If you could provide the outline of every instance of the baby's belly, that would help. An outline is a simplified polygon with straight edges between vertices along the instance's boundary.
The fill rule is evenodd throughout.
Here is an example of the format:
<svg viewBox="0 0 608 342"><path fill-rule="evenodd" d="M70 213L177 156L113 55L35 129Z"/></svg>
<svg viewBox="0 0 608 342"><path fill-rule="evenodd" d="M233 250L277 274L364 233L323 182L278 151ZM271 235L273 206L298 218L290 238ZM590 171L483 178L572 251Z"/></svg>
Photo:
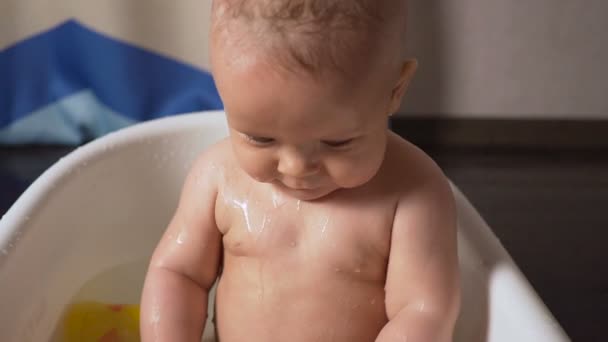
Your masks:
<svg viewBox="0 0 608 342"><path fill-rule="evenodd" d="M225 260L223 273L218 286L216 304L216 321L220 342L261 341L269 342L276 341L336 341L369 342L374 340L387 321L384 303L384 286L383 282L355 271L343 271L338 268L315 265L288 270L283 263L264 262L247 258L239 258L234 260Z"/></svg>

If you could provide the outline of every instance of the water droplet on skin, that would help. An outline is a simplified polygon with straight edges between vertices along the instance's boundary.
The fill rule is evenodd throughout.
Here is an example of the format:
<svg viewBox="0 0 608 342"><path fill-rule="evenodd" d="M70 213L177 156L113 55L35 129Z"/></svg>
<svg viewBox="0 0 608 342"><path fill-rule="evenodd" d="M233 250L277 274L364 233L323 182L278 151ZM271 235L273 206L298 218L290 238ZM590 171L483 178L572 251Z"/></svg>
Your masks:
<svg viewBox="0 0 608 342"><path fill-rule="evenodd" d="M177 238L176 241L177 244L182 245L185 243L187 237L187 233L185 230L179 233Z"/></svg>
<svg viewBox="0 0 608 342"><path fill-rule="evenodd" d="M360 268L356 268L355 271L355 273L361 273L361 269Z"/></svg>
<svg viewBox="0 0 608 342"><path fill-rule="evenodd" d="M155 308L152 314L151 320L153 324L158 324L160 321L160 316L161 318L160 311L158 308Z"/></svg>
<svg viewBox="0 0 608 342"><path fill-rule="evenodd" d="M294 241L290 243L291 248L292 247L296 247L297 245L298 244Z"/></svg>
<svg viewBox="0 0 608 342"><path fill-rule="evenodd" d="M260 262L259 269L259 279L260 285L258 295L259 300L262 301L263 301L265 292L264 281L263 273L264 267L264 263L262 262Z"/></svg>
<svg viewBox="0 0 608 342"><path fill-rule="evenodd" d="M321 226L322 228L321 230L322 234L325 234L328 226L329 221L329 217L326 216L322 222Z"/></svg>
<svg viewBox="0 0 608 342"><path fill-rule="evenodd" d="M341 269L340 268L336 268L333 270L337 273L341 272Z"/></svg>
<svg viewBox="0 0 608 342"><path fill-rule="evenodd" d="M376 299L373 299L369 302L373 305L375 305L376 301Z"/></svg>
<svg viewBox="0 0 608 342"><path fill-rule="evenodd" d="M276 209L283 204L283 199L282 199L280 194L279 194L275 191L273 191L272 194L272 199L273 207Z"/></svg>
<svg viewBox="0 0 608 342"><path fill-rule="evenodd" d="M154 330L157 330L157 324L160 322L161 318L161 312L160 305L158 299L159 298L153 297L152 300L151 314L149 318L151 323L152 323ZM154 332L157 333L157 331Z"/></svg>
<svg viewBox="0 0 608 342"><path fill-rule="evenodd" d="M228 191L222 191L221 196L222 200L225 205L230 205L234 206L229 199L227 194L225 193Z"/></svg>
<svg viewBox="0 0 608 342"><path fill-rule="evenodd" d="M296 205L297 211L300 211L301 207L301 200L298 200Z"/></svg>
<svg viewBox="0 0 608 342"><path fill-rule="evenodd" d="M264 213L262 220L262 224L261 224L259 232L257 237L259 240L259 238L265 230L267 224L270 223L270 219L268 218L266 213Z"/></svg>
<svg viewBox="0 0 608 342"><path fill-rule="evenodd" d="M248 202L246 201L247 200L239 201L235 199L233 201L233 205L237 208L241 209L245 218L247 229L249 233L252 233L252 228L250 220L248 206Z"/></svg>

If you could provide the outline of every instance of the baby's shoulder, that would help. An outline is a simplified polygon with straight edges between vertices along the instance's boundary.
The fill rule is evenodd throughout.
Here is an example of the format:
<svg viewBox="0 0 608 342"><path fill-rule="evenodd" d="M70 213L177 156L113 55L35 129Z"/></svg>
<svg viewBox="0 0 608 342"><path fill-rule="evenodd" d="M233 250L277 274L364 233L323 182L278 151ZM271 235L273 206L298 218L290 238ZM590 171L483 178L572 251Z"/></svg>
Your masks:
<svg viewBox="0 0 608 342"><path fill-rule="evenodd" d="M440 168L432 158L418 147L402 138L396 134L391 132L388 141L384 169L384 176L388 183L392 184L396 190L405 196L411 193L415 193L430 186L434 189L449 188L449 183L447 178Z"/></svg>
<svg viewBox="0 0 608 342"><path fill-rule="evenodd" d="M232 151L229 138L224 138L210 145L202 150L195 161L195 165L208 163L225 164L228 162L232 155Z"/></svg>
<svg viewBox="0 0 608 342"><path fill-rule="evenodd" d="M225 138L206 148L198 155L193 164L190 171L190 177L199 178L203 177L208 180L214 180L216 184L222 176L223 177L228 173L235 169L236 162L233 156L232 150L229 139Z"/></svg>
<svg viewBox="0 0 608 342"><path fill-rule="evenodd" d="M387 184L392 184L398 199L395 214L393 229L397 226L409 226L412 221L418 227L424 230L426 235L431 234L443 234L448 230L455 229L456 215L454 198L449 181L440 168L426 153L411 143L406 141L395 134L390 135L386 158L388 178ZM427 220L433 216L433 220Z"/></svg>

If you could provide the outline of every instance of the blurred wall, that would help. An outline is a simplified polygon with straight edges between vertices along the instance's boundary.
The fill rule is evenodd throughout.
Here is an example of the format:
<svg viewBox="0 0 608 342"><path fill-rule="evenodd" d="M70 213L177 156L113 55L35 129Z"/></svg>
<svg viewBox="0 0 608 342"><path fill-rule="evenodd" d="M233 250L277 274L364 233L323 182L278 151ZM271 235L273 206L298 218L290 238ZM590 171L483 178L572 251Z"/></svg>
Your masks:
<svg viewBox="0 0 608 342"><path fill-rule="evenodd" d="M502 118L527 118L608 119L608 0L535 0L523 1L501 0L409 0L411 5L409 41L410 55L419 58L420 68L402 109L403 113L427 116Z"/></svg>
<svg viewBox="0 0 608 342"><path fill-rule="evenodd" d="M608 119L608 98L605 84L608 79L608 39L607 0L535 0L523 1L501 0L409 0L411 5L409 41L410 55L419 59L420 69L402 108L404 115L499 118L583 118ZM115 0L93 1L65 0L1 0L0 6L0 49L73 18L94 29L120 39L204 69L208 67L207 29L210 0L182 0L175 2L160 0Z"/></svg>
<svg viewBox="0 0 608 342"><path fill-rule="evenodd" d="M180 0L176 2L163 0L111 0L93 1L71 0L0 0L0 51L12 44L53 27L69 19L74 19L95 30L134 45L148 49L204 69L208 69L208 52L207 35L211 0Z"/></svg>

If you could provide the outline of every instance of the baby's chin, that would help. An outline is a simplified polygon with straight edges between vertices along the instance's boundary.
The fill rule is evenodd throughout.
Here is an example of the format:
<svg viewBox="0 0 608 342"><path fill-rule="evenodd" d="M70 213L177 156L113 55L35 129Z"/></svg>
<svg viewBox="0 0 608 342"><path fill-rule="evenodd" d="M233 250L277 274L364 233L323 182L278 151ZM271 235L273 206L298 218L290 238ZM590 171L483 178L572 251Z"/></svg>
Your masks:
<svg viewBox="0 0 608 342"><path fill-rule="evenodd" d="M290 188L286 186L279 182L273 183L273 184L278 190L287 195L298 200L307 201L313 201L321 199L329 195L339 189L336 187L322 187L314 189L307 189L303 190Z"/></svg>

